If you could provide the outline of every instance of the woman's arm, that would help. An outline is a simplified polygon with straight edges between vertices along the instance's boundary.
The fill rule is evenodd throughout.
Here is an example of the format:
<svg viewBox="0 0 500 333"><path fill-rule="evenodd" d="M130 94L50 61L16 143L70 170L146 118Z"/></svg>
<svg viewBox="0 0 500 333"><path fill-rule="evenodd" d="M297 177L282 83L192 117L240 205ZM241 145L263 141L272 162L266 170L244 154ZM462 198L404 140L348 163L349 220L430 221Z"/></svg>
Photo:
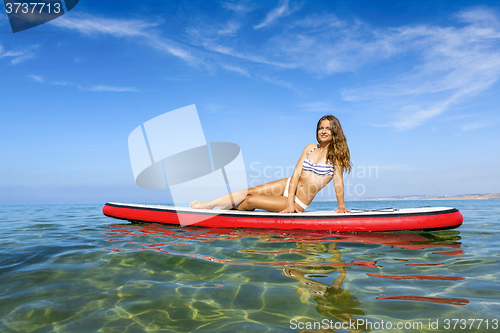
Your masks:
<svg viewBox="0 0 500 333"><path fill-rule="evenodd" d="M338 209L335 211L338 213L346 213L350 212L350 210L346 210L345 206L344 197L344 189L343 174L343 170L337 161L335 165L335 169L333 178L333 182L336 195L338 203Z"/></svg>
<svg viewBox="0 0 500 333"><path fill-rule="evenodd" d="M286 209L279 213L291 213L298 212L295 205L295 198L297 187L302 171L302 166L305 159L310 150L317 146L315 144L310 144L305 147L302 154L297 163L290 181L288 192L288 198L287 205Z"/></svg>

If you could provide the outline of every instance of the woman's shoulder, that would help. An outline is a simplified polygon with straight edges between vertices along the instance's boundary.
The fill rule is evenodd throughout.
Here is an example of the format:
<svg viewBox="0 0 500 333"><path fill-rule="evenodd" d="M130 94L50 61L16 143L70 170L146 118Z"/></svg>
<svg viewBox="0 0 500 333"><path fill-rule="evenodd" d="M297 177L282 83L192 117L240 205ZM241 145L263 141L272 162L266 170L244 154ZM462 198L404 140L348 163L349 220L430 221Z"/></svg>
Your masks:
<svg viewBox="0 0 500 333"><path fill-rule="evenodd" d="M315 148L319 145L318 144L312 143L310 144L309 144L303 149L306 150L310 150Z"/></svg>
<svg viewBox="0 0 500 333"><path fill-rule="evenodd" d="M303 155L307 155L313 150L317 147L317 144L316 144L310 143L312 144L309 144L305 147L303 151Z"/></svg>

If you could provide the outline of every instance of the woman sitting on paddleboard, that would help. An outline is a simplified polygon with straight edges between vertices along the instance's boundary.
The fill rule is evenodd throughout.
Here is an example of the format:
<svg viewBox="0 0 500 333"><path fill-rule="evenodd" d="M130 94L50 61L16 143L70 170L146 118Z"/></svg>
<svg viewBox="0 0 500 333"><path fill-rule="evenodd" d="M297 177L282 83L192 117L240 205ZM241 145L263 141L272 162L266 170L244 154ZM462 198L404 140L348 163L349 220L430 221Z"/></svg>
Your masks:
<svg viewBox="0 0 500 333"><path fill-rule="evenodd" d="M306 146L294 170L292 177L267 183L245 190L236 191L208 202L192 201L191 208L211 209L218 205L221 209L231 208L246 211L258 209L274 212L288 213L301 212L305 210L317 194L323 188L333 179L338 205L337 213L343 213L350 212L345 208L344 196L343 171L349 173L351 169L350 152L341 126L337 118L331 115L327 115L318 120L316 136L318 144L310 144Z"/></svg>

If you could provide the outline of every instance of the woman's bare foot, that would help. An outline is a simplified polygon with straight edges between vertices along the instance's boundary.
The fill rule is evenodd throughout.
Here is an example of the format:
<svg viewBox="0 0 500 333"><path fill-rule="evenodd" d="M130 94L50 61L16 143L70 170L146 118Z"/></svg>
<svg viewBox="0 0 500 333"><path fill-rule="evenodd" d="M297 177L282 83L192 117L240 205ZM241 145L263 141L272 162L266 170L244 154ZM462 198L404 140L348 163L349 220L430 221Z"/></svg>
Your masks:
<svg viewBox="0 0 500 333"><path fill-rule="evenodd" d="M204 202L196 201L196 200L190 203L191 207L191 208L200 209L211 209L215 208L208 203L210 202Z"/></svg>

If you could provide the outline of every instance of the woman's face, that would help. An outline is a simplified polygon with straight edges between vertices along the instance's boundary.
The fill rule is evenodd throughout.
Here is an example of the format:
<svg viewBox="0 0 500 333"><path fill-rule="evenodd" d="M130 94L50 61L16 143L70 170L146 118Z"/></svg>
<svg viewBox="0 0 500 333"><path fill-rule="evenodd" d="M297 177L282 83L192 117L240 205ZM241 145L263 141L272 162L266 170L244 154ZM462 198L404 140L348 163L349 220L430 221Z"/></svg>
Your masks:
<svg viewBox="0 0 500 333"><path fill-rule="evenodd" d="M321 144L322 143L328 143L332 141L333 140L333 136L332 134L330 121L327 119L325 119L321 121L318 131L318 138Z"/></svg>

